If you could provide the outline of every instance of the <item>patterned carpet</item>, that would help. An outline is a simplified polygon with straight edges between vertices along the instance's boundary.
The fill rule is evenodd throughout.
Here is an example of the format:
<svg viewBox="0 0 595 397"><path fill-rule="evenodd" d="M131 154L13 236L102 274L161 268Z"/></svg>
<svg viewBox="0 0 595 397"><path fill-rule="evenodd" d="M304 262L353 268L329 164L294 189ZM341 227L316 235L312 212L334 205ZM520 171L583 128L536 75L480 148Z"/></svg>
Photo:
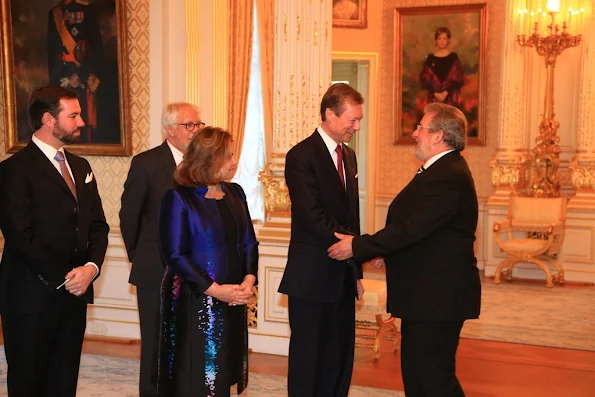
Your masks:
<svg viewBox="0 0 595 397"><path fill-rule="evenodd" d="M466 321L461 334L463 338L573 349L595 351L595 287L571 285L547 288L544 282L531 282L515 280L511 282L504 281L497 286L491 278L482 280L482 297L481 312L479 320ZM364 269L364 278L385 281L385 268L377 269L367 265ZM400 328L399 319L396 324Z"/></svg>
<svg viewBox="0 0 595 397"><path fill-rule="evenodd" d="M557 286L548 289L544 284L512 283L495 284L490 280L482 283L482 311L479 320L466 322L461 335L465 338L506 342L573 349L595 351L595 287L575 286Z"/></svg>
<svg viewBox="0 0 595 397"><path fill-rule="evenodd" d="M83 355L81 362L81 367L77 397L138 397L138 383L139 361L135 360L94 355ZM240 396L261 397L287 397L286 378L277 376L250 373L248 389ZM405 397L402 392L354 386L350 392L349 397ZM0 345L0 396L7 396L6 385L6 364L3 349ZM235 388L232 388L231 396L235 395Z"/></svg>
<svg viewBox="0 0 595 397"><path fill-rule="evenodd" d="M479 320L466 321L461 334L463 338L573 349L595 351L595 287L577 286L557 286L548 289L544 284L524 283L503 283L497 286L490 280L482 282L482 306ZM400 320L396 319L396 324L400 329ZM372 324L365 322L364 326Z"/></svg>

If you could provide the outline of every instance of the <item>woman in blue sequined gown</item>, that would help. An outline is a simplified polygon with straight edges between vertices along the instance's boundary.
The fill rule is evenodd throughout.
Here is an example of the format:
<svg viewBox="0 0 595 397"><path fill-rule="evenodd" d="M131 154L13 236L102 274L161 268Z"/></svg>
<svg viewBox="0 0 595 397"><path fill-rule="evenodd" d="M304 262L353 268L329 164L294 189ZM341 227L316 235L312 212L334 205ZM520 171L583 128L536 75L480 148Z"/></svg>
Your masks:
<svg viewBox="0 0 595 397"><path fill-rule="evenodd" d="M243 190L238 184L225 182L233 177L236 167L233 157L233 141L230 133L219 128L205 127L194 136L180 165L175 174L176 187L168 191L162 200L159 219L159 242L162 255L167 266L162 284L161 307L161 333L159 355L158 389L160 397L230 396L230 387L237 383L237 394L241 393L247 386L247 304L252 295L252 288L256 281L258 258L258 246Z"/></svg>

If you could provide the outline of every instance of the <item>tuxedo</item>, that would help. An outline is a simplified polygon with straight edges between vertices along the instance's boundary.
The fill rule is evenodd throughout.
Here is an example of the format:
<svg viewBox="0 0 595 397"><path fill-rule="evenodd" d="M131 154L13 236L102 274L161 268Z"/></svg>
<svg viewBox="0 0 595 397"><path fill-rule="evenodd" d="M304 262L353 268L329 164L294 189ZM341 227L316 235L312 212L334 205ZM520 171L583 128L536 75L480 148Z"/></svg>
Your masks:
<svg viewBox="0 0 595 397"><path fill-rule="evenodd" d="M75 396L82 343L86 325L86 309L88 303L93 303L93 283L81 297L70 294L64 287L56 288L65 281L65 275L74 268L92 262L101 270L107 246L109 228L105 219L95 177L87 160L65 151L65 157L70 167L76 188L76 199L61 174L35 143L31 141L26 147L0 164L1 183L0 190L0 224L5 240L0 273L0 309L5 340L5 348L8 365L8 388L10 396Z"/></svg>
<svg viewBox="0 0 595 397"><path fill-rule="evenodd" d="M418 173L408 185L398 194L389 207L385 228L375 234L355 237L352 244L354 260L362 261L383 256L386 266L387 296L387 312L402 319L402 367L406 396L464 396L454 372L454 361L461 327L466 319L479 318L481 287L473 248L478 217L478 203L473 180L466 162L457 150L444 155L423 172Z"/></svg>
<svg viewBox="0 0 595 397"><path fill-rule="evenodd" d="M286 155L285 178L291 201L291 236L287 264L278 291L289 296L289 318L291 330L289 361L288 391L290 397L337 396L347 396L352 372L355 330L354 325L356 285L356 279L361 278L361 265L353 261L343 262L328 258L327 248L337 241L334 232L359 234L359 208L356 155L352 149L342 144L345 182L344 187L328 148L319 132L315 131L312 135L293 147Z"/></svg>
<svg viewBox="0 0 595 397"><path fill-rule="evenodd" d="M157 386L160 298L160 290L165 268L159 249L158 240L158 216L161 200L165 192L174 187L174 174L176 166L169 144L165 140L160 146L139 154L133 158L121 199L120 222L121 232L132 267L129 282L137 287L137 296L140 322L141 338L140 397L157 397Z"/></svg>

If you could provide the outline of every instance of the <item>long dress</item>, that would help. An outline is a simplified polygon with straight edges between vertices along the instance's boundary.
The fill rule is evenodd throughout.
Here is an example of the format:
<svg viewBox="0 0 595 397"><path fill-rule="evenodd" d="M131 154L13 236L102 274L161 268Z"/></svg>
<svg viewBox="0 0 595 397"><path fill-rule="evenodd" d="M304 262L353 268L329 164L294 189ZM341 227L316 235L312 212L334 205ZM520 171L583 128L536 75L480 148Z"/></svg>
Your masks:
<svg viewBox="0 0 595 397"><path fill-rule="evenodd" d="M160 215L160 247L167 267L162 284L161 329L158 384L159 397L230 396L230 387L237 383L237 394L241 393L247 385L247 306L231 306L203 293L213 281L222 284L240 284L246 274L256 274L258 257L257 245L243 192L239 186L234 184L224 184L225 198L218 200L205 198L206 187L191 188L178 187L167 192L163 200Z"/></svg>
<svg viewBox="0 0 595 397"><path fill-rule="evenodd" d="M443 103L458 107L461 101L460 94L461 88L464 84L464 78L462 66L458 56L455 52L451 52L450 54L444 57L439 57L429 53L420 72L420 80L421 88L428 91L428 102L438 102L433 93L439 93L445 91L448 93Z"/></svg>

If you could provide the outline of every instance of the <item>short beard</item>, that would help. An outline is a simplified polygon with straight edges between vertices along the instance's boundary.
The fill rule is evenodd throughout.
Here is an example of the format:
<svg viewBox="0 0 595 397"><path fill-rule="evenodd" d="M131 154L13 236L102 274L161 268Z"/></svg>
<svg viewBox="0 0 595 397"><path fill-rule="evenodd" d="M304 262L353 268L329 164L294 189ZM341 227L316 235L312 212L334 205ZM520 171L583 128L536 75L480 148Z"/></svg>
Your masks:
<svg viewBox="0 0 595 397"><path fill-rule="evenodd" d="M66 130L62 128L60 124L58 122L54 128L53 135L53 136L59 140L64 144L67 145L72 144L77 142L80 136L81 135L77 136L75 134L76 132L82 130L79 128L77 129L68 134Z"/></svg>

